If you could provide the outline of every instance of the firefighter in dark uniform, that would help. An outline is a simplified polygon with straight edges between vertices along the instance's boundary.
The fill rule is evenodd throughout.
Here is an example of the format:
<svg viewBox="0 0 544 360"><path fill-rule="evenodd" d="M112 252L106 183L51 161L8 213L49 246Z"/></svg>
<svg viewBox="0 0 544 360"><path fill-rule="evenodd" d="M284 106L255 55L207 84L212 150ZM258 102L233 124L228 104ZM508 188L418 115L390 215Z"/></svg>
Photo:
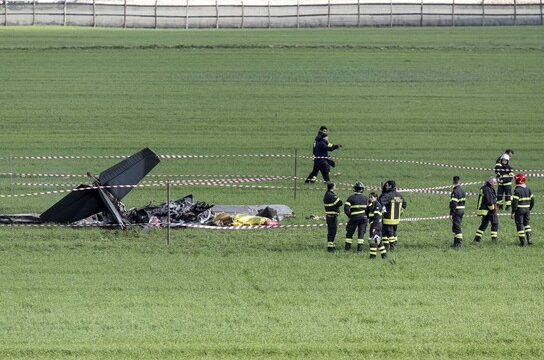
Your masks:
<svg viewBox="0 0 544 360"><path fill-rule="evenodd" d="M369 193L369 203L366 209L366 213L369 220L369 242L370 246L369 251L370 255L370 259L375 259L378 251L379 251L382 258L387 258L387 251L384 244L382 240L382 206L378 200L378 196L375 192Z"/></svg>
<svg viewBox="0 0 544 360"><path fill-rule="evenodd" d="M497 194L498 200L497 202L499 209L506 208L504 209L509 210L511 205L512 187L512 183L514 175L513 169L509 164L510 155L503 154L499 161L495 166L495 172L497 177L498 185Z"/></svg>
<svg viewBox="0 0 544 360"><path fill-rule="evenodd" d="M335 238L337 230L338 224L338 216L340 212L340 208L343 204L343 203L334 192L336 188L334 182L327 182L327 191L324 196L323 200L326 214L327 232L327 242L328 240L327 250L330 252L335 252Z"/></svg>
<svg viewBox="0 0 544 360"><path fill-rule="evenodd" d="M356 182L353 187L354 193L347 200L344 205L344 213L348 216L349 220L346 226L345 250L350 250L352 245L353 236L357 229L357 252L363 252L364 236L368 222L367 216L365 212L368 202L368 198L361 193L364 191L364 185L360 182Z"/></svg>
<svg viewBox="0 0 544 360"><path fill-rule="evenodd" d="M315 183L317 179L318 172L321 172L324 181L326 182L330 181L330 167L329 162L333 162L328 158L329 156L328 152L333 151L337 149L342 147L342 145L334 145L328 142L328 133L324 131L318 142L319 134L316 138L314 149L314 163L313 168L311 172L305 181L305 183Z"/></svg>
<svg viewBox="0 0 544 360"><path fill-rule="evenodd" d="M396 190L396 184L394 180L389 180L382 186L382 193L378 201L379 201L382 206L382 211L383 235L382 239L387 250L393 250L396 248L398 240L397 235L397 227L400 222L400 217L402 210L406 209L407 203L403 196Z"/></svg>
<svg viewBox="0 0 544 360"><path fill-rule="evenodd" d="M497 158L495 166L500 165L500 163L501 159L507 156L510 160L511 159L514 152L512 149L506 149L502 155Z"/></svg>
<svg viewBox="0 0 544 360"><path fill-rule="evenodd" d="M529 223L530 219L530 213L534 205L534 196L531 191L526 185L526 178L524 174L516 174L514 178L516 185L512 199L512 210L511 217L515 220L520 246L525 246L525 244L532 245L532 231Z"/></svg>
<svg viewBox="0 0 544 360"><path fill-rule="evenodd" d="M452 231L454 236L454 240L452 246L454 248L458 248L462 247L463 240L462 225L462 221L464 216L465 202L466 198L466 194L464 190L460 184L460 176L453 176L453 189L451 195L451 199L449 204L450 210L450 214L452 222Z"/></svg>
<svg viewBox="0 0 544 360"><path fill-rule="evenodd" d="M487 180L485 185L481 187L478 200L477 215L482 217L480 226L473 241L480 242L483 235L490 222L491 224L491 237L493 241L497 241L499 224L497 210L498 210L496 192L494 187L497 183L496 177L491 176Z"/></svg>

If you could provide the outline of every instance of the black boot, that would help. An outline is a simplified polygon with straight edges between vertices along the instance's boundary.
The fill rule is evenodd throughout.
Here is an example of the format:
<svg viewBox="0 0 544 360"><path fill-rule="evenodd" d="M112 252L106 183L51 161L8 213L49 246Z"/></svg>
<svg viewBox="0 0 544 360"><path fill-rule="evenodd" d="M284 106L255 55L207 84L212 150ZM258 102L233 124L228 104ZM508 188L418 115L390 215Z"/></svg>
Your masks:
<svg viewBox="0 0 544 360"><path fill-rule="evenodd" d="M520 235L519 239L520 245L519 243L520 247L524 247L525 245L525 237L521 237Z"/></svg>
<svg viewBox="0 0 544 360"><path fill-rule="evenodd" d="M346 251L351 249L352 243L345 242L345 247L344 247Z"/></svg>
<svg viewBox="0 0 544 360"><path fill-rule="evenodd" d="M526 235L527 243L528 245L532 245L533 244L532 239L532 237L531 232L526 232L525 237Z"/></svg>
<svg viewBox="0 0 544 360"><path fill-rule="evenodd" d="M474 238L474 242L480 242L481 241L481 237L479 236L475 236Z"/></svg>
<svg viewBox="0 0 544 360"><path fill-rule="evenodd" d="M334 242L328 242L327 251L330 253L334 253L336 251Z"/></svg>
<svg viewBox="0 0 544 360"><path fill-rule="evenodd" d="M364 248L363 244L357 244L357 252L364 252Z"/></svg>

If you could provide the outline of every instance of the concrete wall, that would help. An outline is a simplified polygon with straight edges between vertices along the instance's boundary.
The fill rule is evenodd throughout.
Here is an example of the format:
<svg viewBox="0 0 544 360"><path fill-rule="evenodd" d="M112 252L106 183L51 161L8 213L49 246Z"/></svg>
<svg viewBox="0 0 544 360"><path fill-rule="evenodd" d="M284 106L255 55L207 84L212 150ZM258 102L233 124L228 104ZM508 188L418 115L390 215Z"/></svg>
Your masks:
<svg viewBox="0 0 544 360"><path fill-rule="evenodd" d="M53 25L119 27L198 28L237 28L357 26L435 26L544 24L543 0L396 0L392 1L376 0L193 0L66 0L66 2L6 0L0 0L0 25Z"/></svg>

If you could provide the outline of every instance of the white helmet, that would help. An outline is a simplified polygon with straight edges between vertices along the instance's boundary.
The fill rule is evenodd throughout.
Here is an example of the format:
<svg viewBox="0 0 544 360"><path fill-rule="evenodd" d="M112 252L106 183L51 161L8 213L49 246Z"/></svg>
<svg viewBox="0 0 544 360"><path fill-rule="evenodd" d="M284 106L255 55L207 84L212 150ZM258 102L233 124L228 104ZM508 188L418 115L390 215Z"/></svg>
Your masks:
<svg viewBox="0 0 544 360"><path fill-rule="evenodd" d="M501 156L501 160L505 160L508 161L510 160L510 156L508 154L504 154Z"/></svg>

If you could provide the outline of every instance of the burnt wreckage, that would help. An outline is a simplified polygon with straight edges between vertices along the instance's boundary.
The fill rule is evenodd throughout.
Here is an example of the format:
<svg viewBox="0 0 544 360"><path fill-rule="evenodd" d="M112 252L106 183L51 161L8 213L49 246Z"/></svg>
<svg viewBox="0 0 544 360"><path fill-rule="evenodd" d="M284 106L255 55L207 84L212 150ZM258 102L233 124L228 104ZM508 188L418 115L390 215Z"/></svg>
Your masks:
<svg viewBox="0 0 544 360"><path fill-rule="evenodd" d="M0 224L33 224L50 223L97 226L107 226L116 225L122 228L135 224L147 227L160 227L170 221L171 227L182 227L187 224L203 224L210 225L219 224L214 217L217 213L237 213L242 206L215 206L202 202L194 202L191 194L180 199L156 205L150 204L141 208L135 208L125 211L121 200L160 162L160 158L149 148L145 148L104 171L97 177L87 174L93 180L91 185L82 184L40 215L30 214L8 215L0 215ZM246 206L244 213L248 214L261 215L279 220L285 216L293 216L292 210L284 205L261 206Z"/></svg>

